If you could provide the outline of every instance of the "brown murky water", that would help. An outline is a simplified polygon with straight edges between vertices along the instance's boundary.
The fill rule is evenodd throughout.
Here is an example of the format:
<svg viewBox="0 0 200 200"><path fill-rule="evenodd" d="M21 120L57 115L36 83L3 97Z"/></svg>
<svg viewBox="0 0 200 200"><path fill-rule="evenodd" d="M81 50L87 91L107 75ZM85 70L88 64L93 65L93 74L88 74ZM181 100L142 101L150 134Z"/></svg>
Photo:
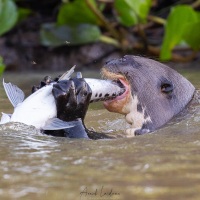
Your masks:
<svg viewBox="0 0 200 200"><path fill-rule="evenodd" d="M97 140L97 141L78 139L74 140L65 138L58 138L41 134L32 127L17 124L0 125L0 199L11 199L76 200L113 200L152 199L165 200L200 199L200 113L196 112L190 118L159 130L154 133L129 139L124 138L109 140ZM115 114L111 114L104 110L100 104L96 104L92 106L88 112L86 120L87 127L92 127L96 130L111 132L111 134L119 133L123 134L123 131L127 125L122 116ZM33 83L37 83L43 75L12 74L4 75L5 79L14 83L25 90L27 93ZM0 92L0 110L7 113L12 112L12 107L6 97L1 85ZM192 81L195 86L200 88L200 72L193 72L189 75L186 71L182 73Z"/></svg>

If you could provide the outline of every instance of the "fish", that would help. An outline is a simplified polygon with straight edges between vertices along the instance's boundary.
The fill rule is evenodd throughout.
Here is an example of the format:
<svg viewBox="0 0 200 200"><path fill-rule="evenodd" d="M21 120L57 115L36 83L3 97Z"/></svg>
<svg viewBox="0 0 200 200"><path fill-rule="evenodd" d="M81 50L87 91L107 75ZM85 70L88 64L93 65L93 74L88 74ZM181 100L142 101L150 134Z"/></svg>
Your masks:
<svg viewBox="0 0 200 200"><path fill-rule="evenodd" d="M120 84L122 83L114 80L105 80L89 78L85 78L86 83L88 84L92 91L92 95L90 101L90 103L97 102L97 101L101 101L110 100L115 98L119 95L120 95L125 92L125 87L122 85Z"/></svg>
<svg viewBox="0 0 200 200"><path fill-rule="evenodd" d="M25 100L25 96L23 91L15 85L11 83L6 83L3 79L3 85L6 93L10 101L14 108L13 114L2 113L2 117L0 123L1 124L12 122L18 122L23 123L27 125L31 125L38 129L43 130L57 130L64 129L76 126L76 122L68 122L60 120L56 117L57 113L56 107L55 100L52 93L53 85L57 82L53 82L41 88L29 96ZM124 88L119 85L116 81L96 79L89 78L85 78L86 84L87 82L92 91L92 95L91 98L90 103L98 101L103 101L109 99L115 98L117 95L121 95L125 90ZM58 82L64 80L68 80L71 76L74 71L75 66L65 73L59 78ZM82 74L77 73L77 78L82 78Z"/></svg>

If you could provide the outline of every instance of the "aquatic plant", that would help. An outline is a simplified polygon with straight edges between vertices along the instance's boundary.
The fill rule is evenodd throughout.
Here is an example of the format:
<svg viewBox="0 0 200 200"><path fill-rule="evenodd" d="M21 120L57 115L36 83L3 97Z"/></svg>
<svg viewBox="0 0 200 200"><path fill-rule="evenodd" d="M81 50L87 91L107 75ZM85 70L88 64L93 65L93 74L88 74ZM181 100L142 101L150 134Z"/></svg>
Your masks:
<svg viewBox="0 0 200 200"><path fill-rule="evenodd" d="M44 22L42 23L40 31L41 44L45 46L56 47L66 45L79 45L99 41L109 43L123 50L128 51L137 49L145 51L155 55L159 55L161 60L169 60L169 59L185 61L193 59L200 48L200 12L196 9L200 7L200 1L187 1L189 4L181 4L181 1L173 1L133 0L62 0L62 2L56 0L49 2L44 0L43 4L54 8L53 13L56 13L56 17L48 23ZM4 34L10 30L21 21L29 16L31 12L33 13L36 11L31 7L40 6L37 2L29 1L30 4L28 8L22 6L28 3L24 0L0 0L0 35ZM161 42L151 41L151 37L147 32L152 30L155 26L163 29L164 34L159 35ZM178 48L180 51L190 49L190 54L181 57L181 53L174 53L173 50ZM49 6L52 2L57 6ZM160 1L161 5L157 6ZM157 34L154 30L153 34Z"/></svg>

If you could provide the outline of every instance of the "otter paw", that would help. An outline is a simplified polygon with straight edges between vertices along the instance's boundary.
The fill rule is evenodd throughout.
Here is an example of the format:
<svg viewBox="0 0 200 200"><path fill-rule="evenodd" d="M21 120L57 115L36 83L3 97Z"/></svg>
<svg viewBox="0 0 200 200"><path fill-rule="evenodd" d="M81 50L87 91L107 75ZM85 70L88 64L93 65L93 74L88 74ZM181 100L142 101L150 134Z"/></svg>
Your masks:
<svg viewBox="0 0 200 200"><path fill-rule="evenodd" d="M56 84L53 85L53 88L52 92L56 102L57 112L57 117L65 121L72 121L78 118L80 118L83 120L86 114L89 105L92 92L90 88L83 78L74 78L69 80L60 81Z"/></svg>

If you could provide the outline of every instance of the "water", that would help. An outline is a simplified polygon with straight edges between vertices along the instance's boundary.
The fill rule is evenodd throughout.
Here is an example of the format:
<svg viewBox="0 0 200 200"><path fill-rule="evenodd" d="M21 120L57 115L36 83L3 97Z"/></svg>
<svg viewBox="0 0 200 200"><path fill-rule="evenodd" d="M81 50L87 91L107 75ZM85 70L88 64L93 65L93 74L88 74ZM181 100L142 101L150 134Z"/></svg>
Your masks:
<svg viewBox="0 0 200 200"><path fill-rule="evenodd" d="M113 200L152 199L165 200L200 199L200 111L193 114L188 118L182 121L178 120L175 124L167 126L159 130L154 133L127 139L123 137L123 130L128 126L125 122L123 116L116 114L109 113L102 108L101 104L93 104L88 112L86 120L87 127L92 128L98 131L104 131L112 135L117 135L119 139L95 140L81 140L62 138L58 138L41 134L34 127L30 127L16 123L0 126L0 199L17 199L70 200L77 200L81 199L86 200ZM7 81L10 80L22 88L28 93L32 85L40 80L43 75L21 75L9 74L5 76ZM1 87L0 92L0 110L7 113L12 112L12 108L7 99ZM190 75L186 70L183 74L192 81L195 86L200 88L200 72L192 72Z"/></svg>

